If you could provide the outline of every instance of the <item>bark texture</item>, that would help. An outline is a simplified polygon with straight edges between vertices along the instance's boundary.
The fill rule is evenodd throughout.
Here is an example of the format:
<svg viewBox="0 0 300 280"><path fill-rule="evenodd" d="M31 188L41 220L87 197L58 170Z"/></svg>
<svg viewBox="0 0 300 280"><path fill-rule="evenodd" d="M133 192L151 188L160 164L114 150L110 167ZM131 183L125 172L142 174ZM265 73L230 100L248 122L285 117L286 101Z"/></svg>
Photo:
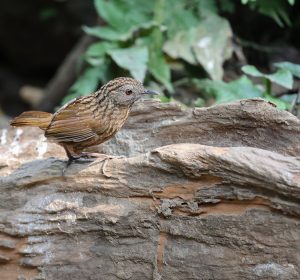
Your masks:
<svg viewBox="0 0 300 280"><path fill-rule="evenodd" d="M0 279L92 279L118 280L123 279L223 279L300 279L300 120L287 112L277 110L272 104L256 99L244 100L219 106L183 111L175 104L160 104L154 100L137 104L124 128L112 140L96 149L105 153L126 156L107 161L79 162L72 165L62 177L62 170L65 163L62 149L57 145L45 142L40 131L35 129L0 130Z"/></svg>

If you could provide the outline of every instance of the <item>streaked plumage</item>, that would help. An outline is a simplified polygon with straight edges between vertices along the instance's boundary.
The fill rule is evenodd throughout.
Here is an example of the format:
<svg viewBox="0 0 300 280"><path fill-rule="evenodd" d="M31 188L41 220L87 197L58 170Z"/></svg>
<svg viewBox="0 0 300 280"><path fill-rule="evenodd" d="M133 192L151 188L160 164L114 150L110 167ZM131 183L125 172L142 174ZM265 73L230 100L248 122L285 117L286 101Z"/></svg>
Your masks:
<svg viewBox="0 0 300 280"><path fill-rule="evenodd" d="M133 104L145 93L156 93L151 91L147 91L140 82L131 78L125 78L121 77L113 80L104 85L96 92L90 95L78 98L71 101L58 110L56 113L52 114L44 112L31 111L23 113L10 122L12 126L35 126L40 128L45 131L46 138L61 145L65 149L70 161L80 157L84 148L100 144L114 136L121 128L127 119Z"/></svg>

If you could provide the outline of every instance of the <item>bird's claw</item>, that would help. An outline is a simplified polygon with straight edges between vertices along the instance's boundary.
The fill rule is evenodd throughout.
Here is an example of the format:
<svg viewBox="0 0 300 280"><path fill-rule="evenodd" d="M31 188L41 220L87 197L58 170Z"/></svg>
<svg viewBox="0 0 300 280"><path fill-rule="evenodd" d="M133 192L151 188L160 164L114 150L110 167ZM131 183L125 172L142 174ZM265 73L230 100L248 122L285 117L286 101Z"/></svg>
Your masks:
<svg viewBox="0 0 300 280"><path fill-rule="evenodd" d="M125 156L114 156L97 153L90 153L84 152L79 155L79 156L74 157L69 157L69 158L65 166L62 171L62 176L65 176L65 173L68 168L74 161L80 163L81 161L79 160L83 159L84 161L88 160L99 159L96 161L100 162L104 161L101 169L102 173L105 177L110 178L111 176L105 171L106 165L107 167L108 160L112 159L125 158Z"/></svg>
<svg viewBox="0 0 300 280"><path fill-rule="evenodd" d="M101 170L103 175L108 178L110 178L113 176L108 175L105 170L106 167L109 159L118 159L125 158L125 156L108 156L104 159L102 160L104 160Z"/></svg>

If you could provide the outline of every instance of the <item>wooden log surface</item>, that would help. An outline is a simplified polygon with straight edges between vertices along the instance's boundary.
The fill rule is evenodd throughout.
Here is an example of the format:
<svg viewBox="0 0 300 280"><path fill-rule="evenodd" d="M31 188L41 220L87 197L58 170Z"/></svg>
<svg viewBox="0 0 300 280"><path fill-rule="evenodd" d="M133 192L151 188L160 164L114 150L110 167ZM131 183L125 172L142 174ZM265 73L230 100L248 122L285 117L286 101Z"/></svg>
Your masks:
<svg viewBox="0 0 300 280"><path fill-rule="evenodd" d="M177 104L163 104L150 100L137 104L125 126L112 140L92 150L125 157L106 161L80 162L73 164L62 177L65 160L63 149L52 143L46 142L40 130L31 128L21 129L2 129L0 136L0 279L138 279L300 279L300 121L288 112L277 110L274 105L259 99L239 101L213 107L183 110Z"/></svg>

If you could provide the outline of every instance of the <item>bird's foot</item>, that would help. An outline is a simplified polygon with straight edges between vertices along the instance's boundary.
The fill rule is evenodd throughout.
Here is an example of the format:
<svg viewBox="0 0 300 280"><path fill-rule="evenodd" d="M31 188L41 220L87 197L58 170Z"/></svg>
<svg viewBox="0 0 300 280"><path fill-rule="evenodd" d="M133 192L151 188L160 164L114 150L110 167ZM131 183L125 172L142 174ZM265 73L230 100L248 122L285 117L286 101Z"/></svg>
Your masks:
<svg viewBox="0 0 300 280"><path fill-rule="evenodd" d="M74 162L81 163L79 162L84 162L94 160L96 154L94 153L82 153L78 155L73 155L68 157L68 160L64 168L63 167L62 175L64 176L66 171L70 165Z"/></svg>
<svg viewBox="0 0 300 280"><path fill-rule="evenodd" d="M107 173L105 170L108 160L111 159L125 158L125 156L117 156L109 155L98 153L82 152L80 155L76 156L69 157L69 158L62 172L63 177L67 169L74 161L79 162L84 162L97 159L98 162L100 162L104 161L101 170L103 175L106 177L110 178L111 176L107 174Z"/></svg>
<svg viewBox="0 0 300 280"><path fill-rule="evenodd" d="M62 176L64 176L66 171L68 168L72 163L72 162L77 160L81 157L79 156L70 156L69 155L68 160L65 166L62 171Z"/></svg>
<svg viewBox="0 0 300 280"><path fill-rule="evenodd" d="M116 156L103 154L95 153L89 153L87 154L88 158L97 158L98 163L103 161L103 164L101 169L102 173L105 177L110 178L111 176L105 171L108 161L108 160L112 159L116 159L125 158L125 156Z"/></svg>

